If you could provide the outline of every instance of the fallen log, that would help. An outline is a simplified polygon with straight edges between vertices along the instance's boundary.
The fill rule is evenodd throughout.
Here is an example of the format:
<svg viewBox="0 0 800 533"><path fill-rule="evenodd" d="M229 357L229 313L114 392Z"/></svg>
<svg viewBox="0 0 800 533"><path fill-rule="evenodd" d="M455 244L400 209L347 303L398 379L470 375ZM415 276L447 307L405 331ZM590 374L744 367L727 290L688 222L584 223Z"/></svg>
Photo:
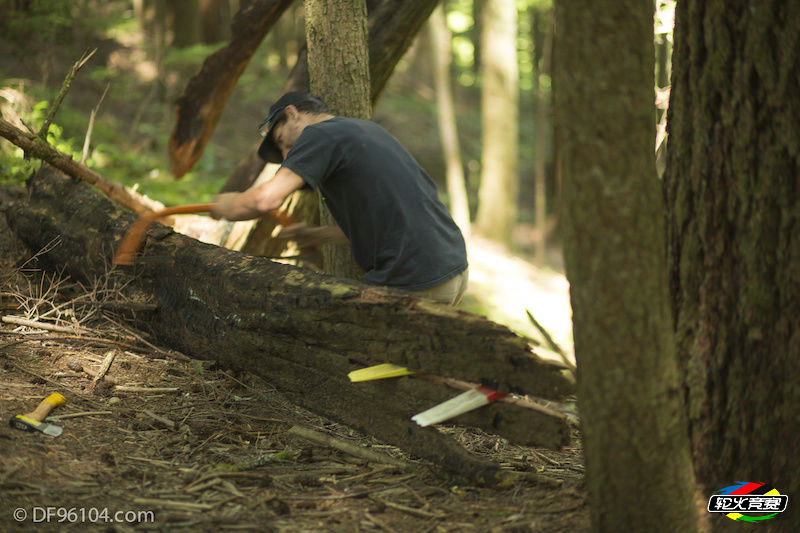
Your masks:
<svg viewBox="0 0 800 533"><path fill-rule="evenodd" d="M483 383L499 390L558 400L573 393L573 385L558 365L537 359L524 339L482 317L392 291L343 280L204 244L159 225L149 231L143 258L131 269L111 272L149 296L157 309L148 313L146 323L159 342L196 357L217 360L224 366L246 370L269 380L293 402L475 480L496 483L503 477L491 463L470 455L435 429L418 427L409 416L454 394L438 385L410 378L354 384L347 379L347 372L373 362L392 362L419 372ZM118 208L93 189L45 167L29 179L29 201L13 204L8 211L9 225L31 249L40 249L55 236L61 236L62 245L38 257L44 268L63 269L78 281L88 281L106 274L114 250L134 216ZM551 446L563 445L569 433L564 418L497 403L470 414L491 431L514 426L520 440Z"/></svg>

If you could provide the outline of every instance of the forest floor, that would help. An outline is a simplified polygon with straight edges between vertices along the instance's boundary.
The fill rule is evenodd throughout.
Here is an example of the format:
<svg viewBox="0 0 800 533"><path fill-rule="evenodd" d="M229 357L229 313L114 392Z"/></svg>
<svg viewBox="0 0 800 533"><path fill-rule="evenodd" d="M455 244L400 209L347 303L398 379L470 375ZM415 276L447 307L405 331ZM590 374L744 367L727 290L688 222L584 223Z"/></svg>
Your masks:
<svg viewBox="0 0 800 533"><path fill-rule="evenodd" d="M70 311L97 297L97 289L82 289L63 279L44 276L29 259L34 255L13 237L0 211L0 315L45 320L60 314L62 324L80 323L82 335L40 330L0 321L0 412L6 418L31 411L46 395L59 391L68 401L53 412L50 420L65 430L56 438L0 425L0 528L4 531L36 529L96 531L395 531L399 532L494 531L580 532L590 529L583 485L583 462L577 430L567 448L551 450L515 446L496 436L461 427L441 427L469 450L512 470L535 472L560 482L558 489L528 482L504 489L471 486L443 474L432 465L288 403L274 387L254 375L219 368L212 361L198 361L149 343L125 324ZM541 292L525 293L526 300L554 298L566 288L555 274L544 276L522 261L496 259L497 249L473 243L473 290L490 291L499 299L512 299L513 289L528 291L544 279ZM369 461L293 435L293 426L312 429L339 440L409 463L410 469ZM116 355L105 377L94 384L92 379L110 352Z"/></svg>

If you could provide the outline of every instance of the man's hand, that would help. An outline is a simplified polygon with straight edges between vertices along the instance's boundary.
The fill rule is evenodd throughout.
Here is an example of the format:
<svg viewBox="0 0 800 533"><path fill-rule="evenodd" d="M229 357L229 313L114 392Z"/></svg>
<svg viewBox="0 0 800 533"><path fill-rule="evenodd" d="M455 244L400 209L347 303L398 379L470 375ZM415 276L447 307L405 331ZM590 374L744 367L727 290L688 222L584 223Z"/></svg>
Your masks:
<svg viewBox="0 0 800 533"><path fill-rule="evenodd" d="M234 221L248 220L256 218L273 210L278 209L287 196L305 185L305 181L298 175L285 167L281 167L273 178L241 193L226 193L215 196L214 200L216 204L211 212L211 216L216 219L222 218Z"/></svg>
<svg viewBox="0 0 800 533"><path fill-rule="evenodd" d="M212 218L217 219L223 219L233 220L241 210L241 193L225 193L214 196L214 204L210 213Z"/></svg>

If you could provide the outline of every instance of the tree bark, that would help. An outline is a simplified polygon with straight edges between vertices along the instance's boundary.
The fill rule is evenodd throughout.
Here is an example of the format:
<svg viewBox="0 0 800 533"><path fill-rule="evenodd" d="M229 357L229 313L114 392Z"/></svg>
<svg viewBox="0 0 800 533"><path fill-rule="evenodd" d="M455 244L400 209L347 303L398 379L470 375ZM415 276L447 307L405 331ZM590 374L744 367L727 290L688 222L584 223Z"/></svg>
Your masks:
<svg viewBox="0 0 800 533"><path fill-rule="evenodd" d="M482 87L482 168L478 210L475 226L476 231L485 237L496 241L510 244L512 229L517 217L518 186L517 167L518 145L518 97L517 34L517 10L515 0L485 0L482 15L481 57Z"/></svg>
<svg viewBox="0 0 800 533"><path fill-rule="evenodd" d="M667 297L661 201L653 151L654 131L653 89L654 85L653 4L632 0L587 0L557 3L556 111L563 150L565 258L571 293L580 408L587 470L586 481L594 530L601 532L637 531L652 533L696 530L697 511L693 501L694 483Z"/></svg>
<svg viewBox="0 0 800 533"><path fill-rule="evenodd" d="M470 227L470 213L460 149L451 82L451 36L447 24L444 8L440 6L434 11L429 21L429 31L434 68L434 76L440 136L446 167L446 177L450 211L465 238L469 239Z"/></svg>
<svg viewBox="0 0 800 533"><path fill-rule="evenodd" d="M306 39L308 48L308 67L311 92L324 100L332 114L353 118L371 119L371 110L366 0L305 0ZM356 263L349 246L326 245L322 247L324 271L341 278L362 279L364 272ZM320 217L322 225L336 225L335 221L324 203L324 198L319 194Z"/></svg>
<svg viewBox="0 0 800 533"><path fill-rule="evenodd" d="M797 95L800 74L800 3L766 0L757 4L738 2L677 2L672 92L668 115L669 146L664 188L668 210L669 276L678 352L684 373L696 474L705 499L728 482L749 480L767 482L791 498L800 495L800 386L800 216L798 190L800 171L800 100ZM796 501L782 517L761 523L765 531L800 531L800 511ZM742 525L716 515L711 521L713 531L741 530Z"/></svg>
<svg viewBox="0 0 800 533"><path fill-rule="evenodd" d="M110 277L128 283L157 306L154 312L140 317L158 341L195 357L215 359L226 366L250 371L272 382L295 403L340 422L475 479L501 480L491 464L470 456L438 432L416 426L410 416L455 394L434 384L411 378L350 384L346 373L367 364L390 361L418 372L484 383L500 390L526 392L538 397L560 399L574 389L557 365L541 361L532 353L525 340L486 319L401 293L337 279L201 243L157 224L149 233L144 256L133 269L112 271ZM28 181L32 192L27 204L16 204L9 209L9 224L31 249L39 249L58 236L62 244L38 259L44 268L62 268L76 280L85 281L105 275L114 246L133 217L78 181L66 179L46 168ZM491 431L502 432L515 441L561 446L569 434L563 417L546 415L502 403L465 417Z"/></svg>

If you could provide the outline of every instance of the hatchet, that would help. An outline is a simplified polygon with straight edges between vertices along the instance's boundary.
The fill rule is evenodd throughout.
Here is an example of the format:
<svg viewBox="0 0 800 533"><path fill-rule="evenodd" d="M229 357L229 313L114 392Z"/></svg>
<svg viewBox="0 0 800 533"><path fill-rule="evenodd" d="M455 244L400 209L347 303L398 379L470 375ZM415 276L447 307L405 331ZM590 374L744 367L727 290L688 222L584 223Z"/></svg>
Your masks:
<svg viewBox="0 0 800 533"><path fill-rule="evenodd" d="M140 216L127 230L120 244L113 260L114 265L132 265L135 257L142 245L149 227L159 219L169 216L183 214L192 214L208 212L214 207L214 203L203 203L169 207L158 211L150 212ZM267 213L284 227L296 224L290 214L279 210L274 210ZM325 237L323 234L320 238Z"/></svg>
<svg viewBox="0 0 800 533"><path fill-rule="evenodd" d="M54 437L59 436L63 430L61 427L43 422L51 410L60 405L64 404L66 400L63 395L57 393L53 393L46 398L39 404L35 410L29 413L12 417L9 422L10 426L25 431L33 431L37 430Z"/></svg>

